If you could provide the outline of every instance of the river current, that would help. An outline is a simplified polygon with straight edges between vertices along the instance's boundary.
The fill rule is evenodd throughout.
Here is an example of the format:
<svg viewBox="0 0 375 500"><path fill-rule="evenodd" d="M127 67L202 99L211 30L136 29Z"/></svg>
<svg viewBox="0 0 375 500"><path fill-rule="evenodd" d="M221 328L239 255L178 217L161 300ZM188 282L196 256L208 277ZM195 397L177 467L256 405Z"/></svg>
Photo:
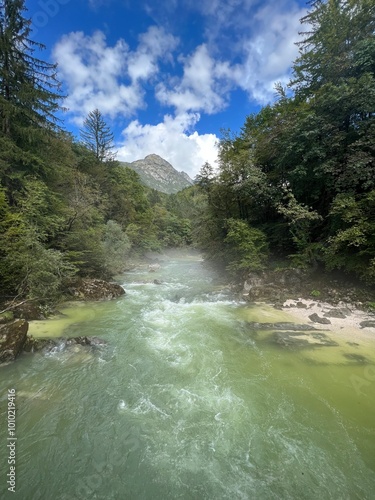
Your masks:
<svg viewBox="0 0 375 500"><path fill-rule="evenodd" d="M42 336L64 336L94 335L108 342L103 348L91 349L78 346L67 350L57 348L48 354L24 354L14 363L0 368L0 497L27 500L84 500L255 499L341 499L375 499L375 345L355 346L342 339L334 346L289 349L274 343L269 333L251 331L246 322L292 321L287 313L238 301L213 270L206 267L199 256L194 254L177 254L162 262L160 270L151 274L145 266L119 277L127 293L123 297L109 302L78 304L66 309L63 317L31 325L31 333ZM16 493L7 493L6 476L8 472L6 418L7 390L16 389Z"/></svg>

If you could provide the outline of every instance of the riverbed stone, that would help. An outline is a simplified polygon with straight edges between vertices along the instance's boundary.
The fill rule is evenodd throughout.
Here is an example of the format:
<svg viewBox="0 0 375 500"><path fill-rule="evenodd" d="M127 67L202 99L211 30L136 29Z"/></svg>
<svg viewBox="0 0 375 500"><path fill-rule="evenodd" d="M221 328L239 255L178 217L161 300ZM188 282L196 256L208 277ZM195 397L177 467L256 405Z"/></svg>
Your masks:
<svg viewBox="0 0 375 500"><path fill-rule="evenodd" d="M252 330L279 330L302 331L313 331L317 329L315 327L307 324L299 324L291 322L282 322L268 323L250 322L246 322L247 326Z"/></svg>
<svg viewBox="0 0 375 500"><path fill-rule="evenodd" d="M26 341L28 326L28 322L23 319L18 319L0 327L0 363L5 362L14 361L21 352Z"/></svg>
<svg viewBox="0 0 375 500"><path fill-rule="evenodd" d="M304 332L288 331L284 331L282 332L278 331L271 334L271 341L281 346L294 349L312 348L321 347L329 347L338 346L339 344L328 337L326 334L313 332L313 333Z"/></svg>
<svg viewBox="0 0 375 500"><path fill-rule="evenodd" d="M370 362L365 356L355 353L344 353L344 357L359 364L369 364Z"/></svg>
<svg viewBox="0 0 375 500"><path fill-rule="evenodd" d="M305 302L299 301L296 303L296 307L299 308L307 308L307 304L303 303Z"/></svg>
<svg viewBox="0 0 375 500"><path fill-rule="evenodd" d="M309 318L312 322L322 324L331 324L331 321L327 318L320 317L317 313L312 313L314 314L309 315Z"/></svg>

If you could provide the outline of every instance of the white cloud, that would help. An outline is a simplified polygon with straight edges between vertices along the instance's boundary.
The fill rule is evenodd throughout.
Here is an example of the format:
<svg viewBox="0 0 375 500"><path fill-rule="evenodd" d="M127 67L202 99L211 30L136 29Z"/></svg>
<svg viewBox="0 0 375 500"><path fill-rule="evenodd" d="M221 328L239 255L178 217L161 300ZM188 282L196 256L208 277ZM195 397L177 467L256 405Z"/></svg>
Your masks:
<svg viewBox="0 0 375 500"><path fill-rule="evenodd" d="M295 6L290 8L288 12L276 10L272 5L267 5L258 11L254 18L256 29L252 37L245 39L242 43L242 48L245 60L240 69L238 68L235 76L238 86L248 92L252 98L262 105L268 102L274 98L274 84L280 80L284 85L289 81L291 64L298 54L298 50L295 44L298 38L298 31L300 27L300 19L306 11Z"/></svg>
<svg viewBox="0 0 375 500"><path fill-rule="evenodd" d="M162 104L174 106L179 114L189 111L203 111L210 114L217 112L224 108L227 103L227 96L230 85L229 84L231 77L231 69L229 63L217 61L211 57L205 44L202 44L196 48L193 54L188 57L184 57L180 56L179 61L183 63L183 75L179 82L175 78L171 79L169 84L162 83L158 86L156 96Z"/></svg>
<svg viewBox="0 0 375 500"><path fill-rule="evenodd" d="M182 0L189 9L198 12L203 16L205 28L205 39L206 61L201 57L213 75L210 88L212 92L219 94L219 99L211 99L213 111L220 109L220 97L225 106L228 100L226 93L229 87L240 88L248 93L250 100L262 105L273 100L275 94L274 85L278 80L285 84L289 81L291 64L299 53L295 43L299 38L298 32L301 28L300 20L306 13L306 8L299 5L298 0L261 1L257 0L199 0ZM206 99L197 99L199 96L186 81L185 75L175 93L169 93L169 99L179 107L185 96L187 101L195 110L200 103L202 111L211 112ZM220 79L216 72L216 64L224 64L227 71ZM199 55L198 48L196 55L192 57L192 62ZM217 63L218 58L224 61L232 62ZM227 84L222 91L221 84Z"/></svg>
<svg viewBox="0 0 375 500"><path fill-rule="evenodd" d="M151 26L146 33L142 33L139 37L139 45L136 51L130 54L128 65L128 73L133 81L140 80L146 80L158 73L158 62L161 57L165 61L173 62L172 51L178 46L178 39L167 33L162 29L155 26Z"/></svg>
<svg viewBox="0 0 375 500"><path fill-rule="evenodd" d="M58 62L60 76L67 86L69 96L65 103L78 122L92 110L98 108L103 114L113 117L118 115L129 116L145 106L142 82L154 77L159 72L158 63L162 56L164 60L172 57L171 52L177 44L177 39L165 33L163 29L151 26L148 31L140 35L138 48L132 52L124 40L119 39L114 46L108 46L105 35L100 31L95 32L92 36L88 36L81 32L77 32L64 35L54 48L53 57Z"/></svg>
<svg viewBox="0 0 375 500"><path fill-rule="evenodd" d="M214 167L217 157L217 145L218 139L215 134L199 134L192 130L200 118L199 114L185 113L173 117L169 115L165 116L163 122L156 125L141 125L138 120L132 121L122 133L124 140L118 149L118 160L130 162L143 158L149 154L157 154L171 163L179 171L184 171L194 178L204 163L209 161Z"/></svg>

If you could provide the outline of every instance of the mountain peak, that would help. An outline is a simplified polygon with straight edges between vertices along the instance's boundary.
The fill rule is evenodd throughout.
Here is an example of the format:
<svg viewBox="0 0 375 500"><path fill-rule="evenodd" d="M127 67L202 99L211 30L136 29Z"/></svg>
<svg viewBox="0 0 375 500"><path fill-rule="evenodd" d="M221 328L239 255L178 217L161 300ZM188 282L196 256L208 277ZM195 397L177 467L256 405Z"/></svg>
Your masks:
<svg viewBox="0 0 375 500"><path fill-rule="evenodd" d="M141 179L142 183L149 187L168 194L175 193L193 184L193 182L185 172L179 172L167 161L158 155L156 154L151 154L142 159L125 165L137 172Z"/></svg>

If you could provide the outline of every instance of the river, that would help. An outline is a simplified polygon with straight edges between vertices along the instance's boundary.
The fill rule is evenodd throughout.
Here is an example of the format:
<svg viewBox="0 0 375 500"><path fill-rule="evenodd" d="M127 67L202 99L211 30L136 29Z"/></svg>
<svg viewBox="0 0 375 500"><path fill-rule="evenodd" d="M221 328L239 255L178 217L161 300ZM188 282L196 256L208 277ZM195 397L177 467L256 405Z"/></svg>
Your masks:
<svg viewBox="0 0 375 500"><path fill-rule="evenodd" d="M107 341L107 346L92 351L78 346L68 351L56 349L47 355L23 355L14 363L0 368L0 420L1 492L6 492L7 453L6 402L8 388L16 389L16 427L16 493L8 496L18 500L129 499L134 500L203 499L374 499L375 488L375 346L354 346L341 339L338 346L289 349L273 343L268 332L253 333L247 326L247 321L290 321L288 314L273 309L239 302L212 269L206 267L199 256L194 254L176 254L163 262L160 270L152 274L142 267L119 278L128 294L114 301L76 305L65 310L63 317L30 325L36 335L95 335Z"/></svg>

